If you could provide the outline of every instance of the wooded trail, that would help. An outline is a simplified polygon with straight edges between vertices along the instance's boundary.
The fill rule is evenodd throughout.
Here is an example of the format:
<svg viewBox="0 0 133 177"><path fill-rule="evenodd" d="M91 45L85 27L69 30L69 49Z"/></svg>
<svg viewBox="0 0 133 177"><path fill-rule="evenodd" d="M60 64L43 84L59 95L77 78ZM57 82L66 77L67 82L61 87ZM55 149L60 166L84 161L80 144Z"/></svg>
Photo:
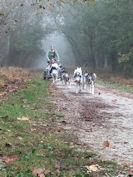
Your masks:
<svg viewBox="0 0 133 177"><path fill-rule="evenodd" d="M58 82L56 85L58 89L55 90L57 95L56 100L57 104L63 111L66 118L66 128L70 132L72 132L77 135L78 139L78 143L82 146L86 146L90 150L96 151L102 158L111 160L115 160L122 164L126 164L131 167L133 167L132 150L133 152L133 108L132 110L133 102L133 95L128 93L127 93L103 86L96 84L95 94L93 95L84 90L80 93L76 95L74 88L74 83L70 86L65 86Z"/></svg>

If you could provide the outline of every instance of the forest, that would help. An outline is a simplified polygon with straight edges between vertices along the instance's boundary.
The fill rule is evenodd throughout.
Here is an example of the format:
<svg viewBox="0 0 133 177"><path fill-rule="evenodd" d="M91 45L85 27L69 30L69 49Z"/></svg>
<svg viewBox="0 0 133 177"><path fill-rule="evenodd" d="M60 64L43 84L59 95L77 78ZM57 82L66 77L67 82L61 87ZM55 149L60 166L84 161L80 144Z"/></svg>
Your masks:
<svg viewBox="0 0 133 177"><path fill-rule="evenodd" d="M124 73L127 76L133 76L133 29L133 0L101 0L79 1L52 1L40 0L36 1L30 0L21 1L12 0L9 2L5 0L0 0L0 62L1 66L6 65L15 65L23 67L32 67L33 62L41 57L44 57L46 51L43 50L42 42L47 36L55 31L59 31L65 35L72 48L76 61L75 65L84 66L94 70L109 71Z"/></svg>
<svg viewBox="0 0 133 177"><path fill-rule="evenodd" d="M133 177L133 0L0 0L0 177Z"/></svg>

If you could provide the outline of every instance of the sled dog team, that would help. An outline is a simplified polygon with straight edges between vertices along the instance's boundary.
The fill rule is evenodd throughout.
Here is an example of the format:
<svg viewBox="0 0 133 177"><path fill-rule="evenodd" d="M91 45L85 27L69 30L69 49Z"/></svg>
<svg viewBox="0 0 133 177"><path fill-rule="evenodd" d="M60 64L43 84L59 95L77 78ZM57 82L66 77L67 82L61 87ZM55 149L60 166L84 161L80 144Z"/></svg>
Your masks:
<svg viewBox="0 0 133 177"><path fill-rule="evenodd" d="M83 75L81 67L76 67L78 68L74 70L74 81L76 84L76 93L78 93L83 89L87 90L92 94L94 94L94 90L96 79L96 75L95 73L91 73L85 72Z"/></svg>
<svg viewBox="0 0 133 177"><path fill-rule="evenodd" d="M86 90L90 92L88 93L94 94L95 85L96 79L96 75L95 73L91 73L85 72L83 74L81 67L78 67L74 70L73 77L75 85L75 92L78 93L82 91L82 90ZM72 80L72 79L68 73L65 69L62 69L59 73L57 69L53 69L51 73L52 78L53 82L54 83L58 81L56 80L60 80L63 82L61 83L65 85L69 84L70 86L70 80Z"/></svg>

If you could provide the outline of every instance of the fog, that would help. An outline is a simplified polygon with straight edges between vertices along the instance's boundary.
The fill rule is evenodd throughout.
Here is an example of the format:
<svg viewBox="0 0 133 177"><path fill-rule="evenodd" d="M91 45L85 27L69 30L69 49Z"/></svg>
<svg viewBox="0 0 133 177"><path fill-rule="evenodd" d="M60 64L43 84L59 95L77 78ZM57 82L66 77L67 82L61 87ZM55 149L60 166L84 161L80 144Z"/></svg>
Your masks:
<svg viewBox="0 0 133 177"><path fill-rule="evenodd" d="M89 1L61 1L51 0L51 2L47 1L42 1L36 0L34 4L32 0L18 0L20 1L12 0L8 1L4 0L0 0L0 65L4 65L6 66L13 65L23 67L33 67L44 68L46 65L46 54L52 44L58 52L62 64L69 67L74 65L87 67L93 70L116 72L123 72L128 76L133 76L133 22L133 0L126 0L116 1L112 0Z"/></svg>
<svg viewBox="0 0 133 177"><path fill-rule="evenodd" d="M74 66L75 66L75 57L72 50L72 46L71 45L67 39L64 34L59 31L55 31L55 32L49 35L45 38L42 41L42 47L44 51L44 56L42 57L38 60L36 60L33 66L34 67L41 68L45 68L47 64L47 60L46 55L47 51L50 50L50 46L52 45L54 46L56 51L58 52L60 59L61 64L67 67Z"/></svg>

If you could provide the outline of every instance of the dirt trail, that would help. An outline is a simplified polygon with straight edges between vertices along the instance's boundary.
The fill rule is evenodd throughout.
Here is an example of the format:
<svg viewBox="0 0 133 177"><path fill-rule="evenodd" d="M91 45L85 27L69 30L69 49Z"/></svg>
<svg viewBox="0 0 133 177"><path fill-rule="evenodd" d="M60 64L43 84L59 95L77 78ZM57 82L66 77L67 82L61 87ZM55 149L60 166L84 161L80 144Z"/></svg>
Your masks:
<svg viewBox="0 0 133 177"><path fill-rule="evenodd" d="M56 85L58 89L56 89L56 102L59 108L63 110L66 120L66 128L69 132L73 132L78 138L78 143L86 146L90 150L96 151L99 155L101 157L108 160L115 160L121 164L126 164L132 168L133 166L133 95L119 91L96 84L95 95L90 94L85 90L78 94L75 94L75 89L74 83L70 86L64 86L59 81ZM103 142L108 141L110 147L104 147Z"/></svg>

